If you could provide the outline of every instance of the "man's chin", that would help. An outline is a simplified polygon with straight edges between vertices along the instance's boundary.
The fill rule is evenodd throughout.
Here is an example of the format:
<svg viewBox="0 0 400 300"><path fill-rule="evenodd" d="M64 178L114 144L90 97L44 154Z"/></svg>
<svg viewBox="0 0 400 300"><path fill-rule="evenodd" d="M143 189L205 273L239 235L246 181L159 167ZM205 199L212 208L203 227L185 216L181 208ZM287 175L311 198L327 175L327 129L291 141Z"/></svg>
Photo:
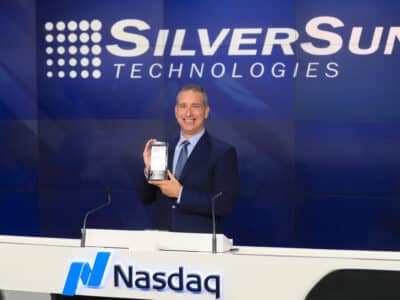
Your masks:
<svg viewBox="0 0 400 300"><path fill-rule="evenodd" d="M181 126L182 131L187 132L192 132L197 130L196 127L188 124L183 124L183 126Z"/></svg>

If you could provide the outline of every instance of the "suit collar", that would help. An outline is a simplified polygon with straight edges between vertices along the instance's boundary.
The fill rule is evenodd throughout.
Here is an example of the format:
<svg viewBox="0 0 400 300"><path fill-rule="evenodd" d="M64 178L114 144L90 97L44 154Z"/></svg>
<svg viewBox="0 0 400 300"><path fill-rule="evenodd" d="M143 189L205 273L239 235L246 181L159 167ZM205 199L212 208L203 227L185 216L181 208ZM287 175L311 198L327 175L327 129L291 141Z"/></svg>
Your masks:
<svg viewBox="0 0 400 300"><path fill-rule="evenodd" d="M203 164L205 159L206 160L208 159L209 147L209 140L210 138L206 130L203 135L198 142L193 150L186 163L182 171L180 178L180 182L183 183L184 180L187 175L189 170L197 168L196 164Z"/></svg>
<svg viewBox="0 0 400 300"><path fill-rule="evenodd" d="M202 129L200 132L190 138L186 138L182 135L182 131L180 134L179 140L178 143L180 143L184 141L184 140L188 140L192 145L196 145L197 143L201 138L204 134L205 133L205 129Z"/></svg>

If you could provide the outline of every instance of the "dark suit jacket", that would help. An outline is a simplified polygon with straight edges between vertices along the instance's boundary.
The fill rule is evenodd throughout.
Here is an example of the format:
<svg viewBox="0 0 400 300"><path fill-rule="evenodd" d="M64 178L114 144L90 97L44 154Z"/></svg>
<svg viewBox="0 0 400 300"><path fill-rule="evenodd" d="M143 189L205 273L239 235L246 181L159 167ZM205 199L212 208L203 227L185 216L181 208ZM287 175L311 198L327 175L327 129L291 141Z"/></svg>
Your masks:
<svg viewBox="0 0 400 300"><path fill-rule="evenodd" d="M211 198L219 192L223 192L222 196L217 198L215 202L217 221L217 231L222 233L221 222L221 217L231 211L234 207L238 196L239 188L237 157L236 151L232 146L213 137L205 132L191 153L185 165L179 180L183 187L180 204L176 204L176 198L172 199L163 195L157 187L148 184L142 175L143 180L138 189L144 204L149 206L150 218L155 229L183 232L212 232L211 207ZM172 171L173 158L175 147L179 139L177 138L170 142L168 158L169 158L168 168Z"/></svg>

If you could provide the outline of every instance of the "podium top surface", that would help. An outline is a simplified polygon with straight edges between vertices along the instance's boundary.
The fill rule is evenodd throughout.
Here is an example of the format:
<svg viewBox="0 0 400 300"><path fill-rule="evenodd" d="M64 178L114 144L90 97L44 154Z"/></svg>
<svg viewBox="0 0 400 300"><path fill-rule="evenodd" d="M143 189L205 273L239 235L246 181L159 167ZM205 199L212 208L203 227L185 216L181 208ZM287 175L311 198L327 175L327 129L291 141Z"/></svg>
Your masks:
<svg viewBox="0 0 400 300"><path fill-rule="evenodd" d="M174 233L170 232L147 231L107 230L89 229L87 236L87 247L102 248L111 248L128 249L134 251L189 251L208 252L211 247L211 234ZM278 247L263 247L233 246L230 240L222 235L218 235L220 247L219 252L226 252L224 254L246 256L277 256L327 258L335 258L371 260L400 260L400 252L392 251L347 250L333 249L288 248ZM0 235L0 244L15 244L66 247L80 247L80 239L57 238L41 237Z"/></svg>
<svg viewBox="0 0 400 300"><path fill-rule="evenodd" d="M69 247L80 247L80 239L57 238L43 237L21 236L0 235L0 244L6 243L9 244L14 244L37 245L52 246Z"/></svg>

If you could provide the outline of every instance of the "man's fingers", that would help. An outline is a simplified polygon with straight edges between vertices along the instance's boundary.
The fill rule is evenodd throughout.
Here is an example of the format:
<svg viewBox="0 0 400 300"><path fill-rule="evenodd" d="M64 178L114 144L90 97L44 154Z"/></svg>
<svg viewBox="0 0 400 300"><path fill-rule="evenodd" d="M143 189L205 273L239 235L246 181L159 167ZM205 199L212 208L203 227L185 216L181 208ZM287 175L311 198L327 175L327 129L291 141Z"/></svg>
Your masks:
<svg viewBox="0 0 400 300"><path fill-rule="evenodd" d="M160 186L164 185L166 184L166 180L149 180L148 183L153 185Z"/></svg>
<svg viewBox="0 0 400 300"><path fill-rule="evenodd" d="M149 149L152 143L156 142L158 140L151 138L153 139L149 139L146 143L145 146L145 150Z"/></svg>
<svg viewBox="0 0 400 300"><path fill-rule="evenodd" d="M176 180L175 176L173 174L170 170L167 170L169 178L171 179L169 180L173 179L171 180Z"/></svg>
<svg viewBox="0 0 400 300"><path fill-rule="evenodd" d="M149 180L148 183L150 184L159 186L160 184L160 182L158 181L153 180Z"/></svg>

